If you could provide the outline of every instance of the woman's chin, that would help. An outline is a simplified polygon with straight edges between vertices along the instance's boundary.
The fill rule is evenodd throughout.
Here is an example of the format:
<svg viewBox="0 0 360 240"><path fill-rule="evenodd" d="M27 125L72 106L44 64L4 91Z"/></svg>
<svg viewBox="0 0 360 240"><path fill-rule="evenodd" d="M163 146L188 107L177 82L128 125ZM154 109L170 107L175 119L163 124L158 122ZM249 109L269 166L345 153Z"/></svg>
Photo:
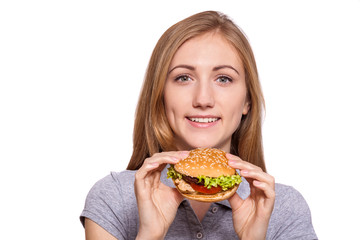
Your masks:
<svg viewBox="0 0 360 240"><path fill-rule="evenodd" d="M191 140L184 144L182 144L178 147L182 148L178 150L190 150L198 148L215 148L220 149L224 151L229 152L230 150L230 142L227 144L222 143L215 141L209 141L209 139L201 139L197 141L194 141L195 140L194 138L192 142Z"/></svg>

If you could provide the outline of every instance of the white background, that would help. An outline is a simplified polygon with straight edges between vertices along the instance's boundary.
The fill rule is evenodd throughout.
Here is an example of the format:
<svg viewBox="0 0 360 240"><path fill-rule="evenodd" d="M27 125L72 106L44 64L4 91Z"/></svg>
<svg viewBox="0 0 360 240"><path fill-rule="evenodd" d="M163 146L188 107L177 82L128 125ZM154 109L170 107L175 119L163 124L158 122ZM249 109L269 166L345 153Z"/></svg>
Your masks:
<svg viewBox="0 0 360 240"><path fill-rule="evenodd" d="M311 208L314 227L320 239L359 239L360 214L359 179L359 142L360 26L360 0L319 1L133 1L86 1L74 0L52 1L9 1L0 2L0 239L84 239L84 232L79 219L87 193L93 184L111 171L120 171L126 168L132 149L132 131L135 108L148 60L157 40L166 29L179 20L203 10L219 10L229 15L246 32L255 53L266 102L266 117L264 123L264 145L268 170L278 182L294 186L302 193Z"/></svg>

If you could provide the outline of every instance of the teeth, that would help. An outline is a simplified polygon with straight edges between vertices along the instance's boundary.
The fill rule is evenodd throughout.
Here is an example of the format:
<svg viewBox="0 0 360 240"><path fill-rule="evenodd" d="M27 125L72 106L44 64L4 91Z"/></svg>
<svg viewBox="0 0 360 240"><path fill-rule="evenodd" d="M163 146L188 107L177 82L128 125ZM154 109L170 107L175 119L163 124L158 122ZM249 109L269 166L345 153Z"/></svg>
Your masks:
<svg viewBox="0 0 360 240"><path fill-rule="evenodd" d="M218 118L188 118L193 122L208 123L214 122L218 120Z"/></svg>

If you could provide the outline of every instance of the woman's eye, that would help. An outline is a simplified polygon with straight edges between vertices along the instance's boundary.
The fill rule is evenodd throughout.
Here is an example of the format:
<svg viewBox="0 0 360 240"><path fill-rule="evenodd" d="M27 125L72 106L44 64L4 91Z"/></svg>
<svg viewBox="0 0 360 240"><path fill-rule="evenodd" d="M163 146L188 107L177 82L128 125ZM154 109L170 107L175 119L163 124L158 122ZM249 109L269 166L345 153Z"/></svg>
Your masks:
<svg viewBox="0 0 360 240"><path fill-rule="evenodd" d="M191 80L192 79L188 76L184 75L180 76L179 76L175 78L175 81L182 82L186 82Z"/></svg>
<svg viewBox="0 0 360 240"><path fill-rule="evenodd" d="M218 77L216 81L220 83L227 83L232 82L232 79L228 77L224 76L220 76L222 77Z"/></svg>

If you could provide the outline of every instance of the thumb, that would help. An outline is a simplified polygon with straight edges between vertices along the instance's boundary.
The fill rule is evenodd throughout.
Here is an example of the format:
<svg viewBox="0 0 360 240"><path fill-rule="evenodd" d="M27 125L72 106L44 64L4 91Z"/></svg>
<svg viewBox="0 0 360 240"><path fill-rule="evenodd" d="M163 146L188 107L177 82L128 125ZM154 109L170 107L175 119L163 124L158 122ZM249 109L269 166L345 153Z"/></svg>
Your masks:
<svg viewBox="0 0 360 240"><path fill-rule="evenodd" d="M240 208L244 201L236 192L233 196L228 199L229 202L231 207L234 210L238 210L236 209Z"/></svg>
<svg viewBox="0 0 360 240"><path fill-rule="evenodd" d="M171 190L173 194L175 200L178 206L182 202L184 198L184 196L180 194L178 190L175 188L171 188Z"/></svg>
<svg viewBox="0 0 360 240"><path fill-rule="evenodd" d="M168 192L168 200L174 200L176 205L179 206L182 201L183 201L184 197L184 196L180 194L178 190L175 188L170 187L165 185L166 184L161 183L160 186L161 190Z"/></svg>

